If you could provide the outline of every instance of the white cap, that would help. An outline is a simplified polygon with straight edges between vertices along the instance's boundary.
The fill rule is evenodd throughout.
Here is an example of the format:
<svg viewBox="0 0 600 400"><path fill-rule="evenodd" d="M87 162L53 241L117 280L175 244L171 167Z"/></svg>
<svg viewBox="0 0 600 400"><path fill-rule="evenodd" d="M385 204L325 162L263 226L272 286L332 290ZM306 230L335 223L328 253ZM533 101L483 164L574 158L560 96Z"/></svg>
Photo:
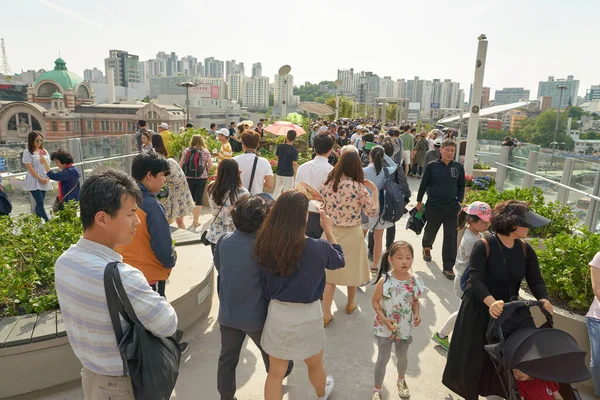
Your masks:
<svg viewBox="0 0 600 400"><path fill-rule="evenodd" d="M328 127L326 125L322 126L319 130L318 133L320 133L328 130Z"/></svg>
<svg viewBox="0 0 600 400"><path fill-rule="evenodd" d="M224 135L225 137L229 137L230 133L228 129L227 128L223 128L218 131L219 136L220 135Z"/></svg>
<svg viewBox="0 0 600 400"><path fill-rule="evenodd" d="M163 122L164 123L162 123L158 126L163 129L169 129L169 128L168 124Z"/></svg>
<svg viewBox="0 0 600 400"><path fill-rule="evenodd" d="M359 125L355 128L358 130L362 130L363 128L363 126L361 125Z"/></svg>
<svg viewBox="0 0 600 400"><path fill-rule="evenodd" d="M442 140L438 138L438 140L437 138L434 142L434 146L439 146L440 148L442 144Z"/></svg>

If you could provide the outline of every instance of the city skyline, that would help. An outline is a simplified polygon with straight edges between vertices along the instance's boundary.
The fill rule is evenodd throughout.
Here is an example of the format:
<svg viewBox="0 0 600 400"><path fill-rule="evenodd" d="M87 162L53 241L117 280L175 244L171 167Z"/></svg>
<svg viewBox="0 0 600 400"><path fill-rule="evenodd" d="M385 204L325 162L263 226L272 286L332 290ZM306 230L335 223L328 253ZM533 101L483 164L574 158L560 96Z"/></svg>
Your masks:
<svg viewBox="0 0 600 400"><path fill-rule="evenodd" d="M41 20L45 23L25 26L16 18L3 21L3 33L12 72L31 69L50 69L59 52L71 71L82 75L85 69L102 68L109 49L120 49L139 56L140 60L153 59L158 51L175 52L181 56L190 54L202 61L209 56L222 61L235 60L245 63L247 76L253 63L261 62L263 75L272 78L282 64L291 64L297 86L309 81L315 83L325 80L335 80L337 70L353 68L357 71L371 71L381 77L390 76L394 79L409 79L413 77L450 79L466 90L472 82L478 34L485 33L490 41L484 84L493 91L507 87L523 87L536 96L538 83L550 76L563 77L574 75L580 82L578 96L584 96L587 89L600 82L600 75L591 67L600 61L600 54L594 51L594 16L600 12L600 3L589 0L580 0L569 3L535 0L524 3L511 0L501 3L466 0L460 9L439 0L432 0L427 8L414 4L399 4L389 1L377 5L388 14L406 15L399 32L410 32L412 36L396 50L399 39L397 24L378 23L377 35L359 35L354 27L345 31L347 37L314 51L309 50L311 45L327 35L327 29L308 29L303 22L324 15L333 15L336 22L345 22L345 26L354 26L358 2L342 3L334 1L323 4L308 0L301 11L284 4L272 7L268 1L260 0L252 4L240 4L235 12L260 19L264 23L252 23L247 33L242 26L238 29L234 18L227 22L231 6L223 3L185 4L185 13L177 7L166 8L158 0L139 1L135 0L79 2L72 0L25 0L18 4L9 2L3 10L9 15L15 15L26 5L31 20ZM196 24L180 24L178 20L194 14L201 15L221 15L226 17ZM287 11L297 16L285 25L285 34L279 34L270 22ZM433 8L436 15L460 16L446 24L441 21L423 24L423 15ZM72 40L75 35L85 35L81 40ZM201 40L205 33L211 40ZM296 46L293 38L301 39ZM477 23L466 24L473 18ZM140 40L150 36L153 40Z"/></svg>

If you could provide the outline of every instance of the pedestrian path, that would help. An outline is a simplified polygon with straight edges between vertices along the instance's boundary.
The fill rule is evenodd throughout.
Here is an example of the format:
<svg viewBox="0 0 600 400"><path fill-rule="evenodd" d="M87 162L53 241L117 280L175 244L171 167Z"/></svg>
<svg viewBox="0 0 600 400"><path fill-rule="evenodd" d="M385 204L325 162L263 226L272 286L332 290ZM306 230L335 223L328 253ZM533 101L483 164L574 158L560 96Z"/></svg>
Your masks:
<svg viewBox="0 0 600 400"><path fill-rule="evenodd" d="M446 360L446 351L432 342L431 336L457 308L459 300L453 292L453 283L441 274L441 231L432 250L433 262L425 263L421 256L420 237L405 229L406 217L398 223L396 240L406 240L414 246L415 252L414 270L425 282L426 290L421 301L422 324L413 331L413 342L409 348L409 365L406 379L412 394L411 398L417 400L456 400L460 398L443 386L441 379ZM345 313L346 297L344 288L337 288L333 305L334 319L326 329L325 365L327 373L336 379L336 388L329 400L353 400L370 399L373 385L373 367L376 360L376 348L371 330L374 313L371 303L374 286L369 285L356 293L357 309L352 316ZM185 339L190 345L190 351L184 356L177 385L172 400L220 399L216 387L216 375L220 346L220 333L216 321L218 313L218 300L216 294L208 318L198 323L186 334ZM247 341L241 355L237 371L237 399L242 400L258 400L263 398L263 387L266 376L260 353L251 341ZM284 382L284 400L304 400L317 398L308 379L306 366L298 362L293 372ZM72 400L84 398L78 381L59 388L51 393L22 396L18 400ZM396 386L395 355L388 364L384 385L384 399L397 399ZM210 250L205 246L192 262L199 263L210 263ZM416 197L419 181L410 180L413 201ZM185 285L185 281L173 278L173 285ZM203 223L209 221L210 216L206 213L202 218ZM184 260L192 260L187 255Z"/></svg>

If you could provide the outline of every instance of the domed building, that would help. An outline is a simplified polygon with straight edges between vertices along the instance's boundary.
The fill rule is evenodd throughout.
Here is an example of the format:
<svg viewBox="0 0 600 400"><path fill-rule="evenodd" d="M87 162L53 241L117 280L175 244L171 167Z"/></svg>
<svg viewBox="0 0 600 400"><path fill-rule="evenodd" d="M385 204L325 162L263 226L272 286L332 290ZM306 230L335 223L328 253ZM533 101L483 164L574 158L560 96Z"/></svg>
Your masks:
<svg viewBox="0 0 600 400"><path fill-rule="evenodd" d="M166 122L174 132L185 125L185 110L179 106L168 106L151 103L125 104L97 104L91 86L78 75L68 70L65 62L61 57L54 61L54 69L43 73L27 90L27 101L0 101L0 143L15 142L25 142L30 131L34 130L42 132L46 139L61 139L115 135L135 132L138 120L147 120L149 127L155 130L160 123Z"/></svg>

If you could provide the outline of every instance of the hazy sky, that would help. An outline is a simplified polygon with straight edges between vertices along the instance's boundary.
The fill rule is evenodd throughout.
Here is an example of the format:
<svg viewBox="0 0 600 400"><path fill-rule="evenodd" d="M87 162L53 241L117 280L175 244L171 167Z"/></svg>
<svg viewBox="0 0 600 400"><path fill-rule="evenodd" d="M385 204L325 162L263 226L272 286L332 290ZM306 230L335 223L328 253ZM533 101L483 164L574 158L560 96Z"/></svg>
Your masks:
<svg viewBox="0 0 600 400"><path fill-rule="evenodd" d="M10 66L14 72L30 69L51 69L60 51L70 70L82 75L85 68L103 68L109 49L121 49L140 56L140 60L153 59L158 51L175 52L180 56L193 55L200 60L212 56L218 59L243 61L249 76L252 62L261 61L264 74L271 79L281 65L290 63L295 84L336 79L337 69L365 70L394 78L447 78L460 82L467 96L473 77L478 35L485 32L489 41L487 63L484 84L494 90L504 87L524 87L531 90L531 98L537 97L537 82L551 76L563 78L570 74L581 81L579 95L583 96L591 84L600 84L599 26L600 0L456 0L399 1L319 0L281 1L270 0L234 1L94 0L1 0L3 17L0 30L5 39Z"/></svg>

